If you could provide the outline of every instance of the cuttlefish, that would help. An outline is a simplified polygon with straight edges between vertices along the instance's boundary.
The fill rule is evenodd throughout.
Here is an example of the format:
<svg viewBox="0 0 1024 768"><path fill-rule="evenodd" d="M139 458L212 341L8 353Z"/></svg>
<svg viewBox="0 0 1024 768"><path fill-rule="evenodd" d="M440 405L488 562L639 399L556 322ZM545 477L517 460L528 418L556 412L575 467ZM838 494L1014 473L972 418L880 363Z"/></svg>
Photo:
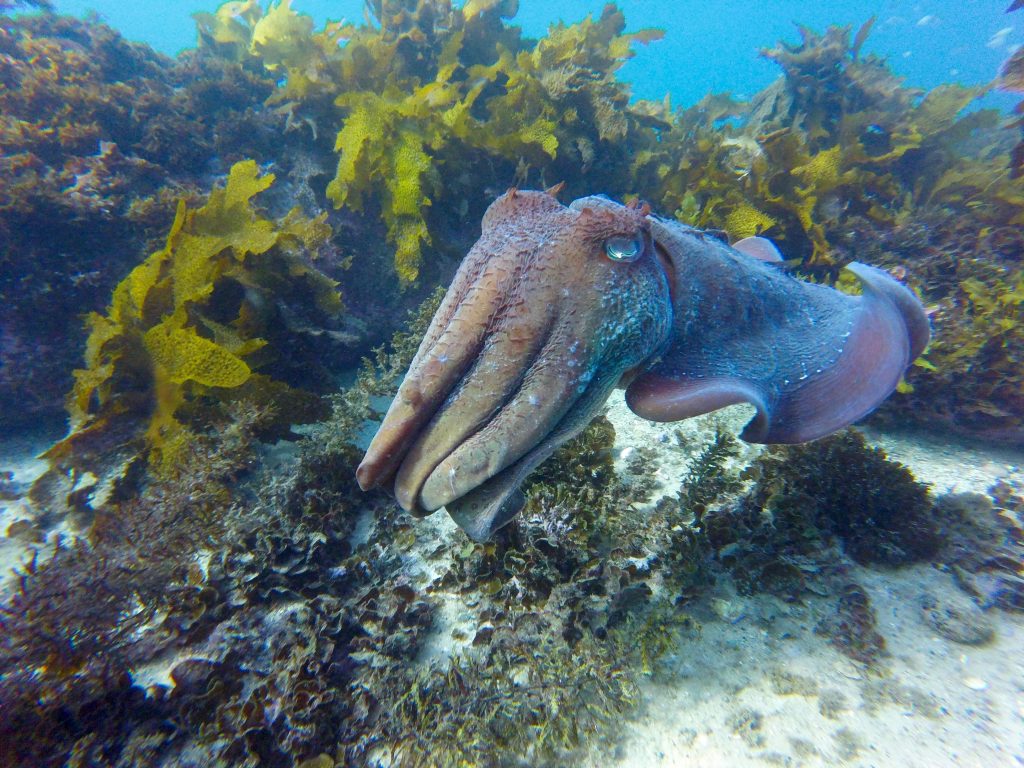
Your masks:
<svg viewBox="0 0 1024 768"><path fill-rule="evenodd" d="M652 214L647 206L622 205L602 196L584 197L565 207L549 192L509 190L484 213L481 235L460 266L381 425L357 470L360 487L390 486L402 507L419 517L444 508L473 540L485 540L514 517L525 501L519 484L562 443L580 432L601 409L615 387L625 387L626 404L642 418L662 422L678 421L743 401L757 408L740 437L755 443L799 443L822 437L865 416L889 395L930 338L925 311L913 293L881 269L855 262L846 266L861 282L858 296L794 279L780 267L774 246L761 238L730 245L713 235Z"/></svg>

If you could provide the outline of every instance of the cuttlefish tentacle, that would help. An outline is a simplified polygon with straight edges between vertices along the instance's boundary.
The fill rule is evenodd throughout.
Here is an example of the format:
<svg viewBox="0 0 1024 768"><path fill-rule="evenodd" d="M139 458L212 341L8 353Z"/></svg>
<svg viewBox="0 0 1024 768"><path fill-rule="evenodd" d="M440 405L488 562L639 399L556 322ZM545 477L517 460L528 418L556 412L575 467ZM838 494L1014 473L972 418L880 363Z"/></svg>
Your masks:
<svg viewBox="0 0 1024 768"><path fill-rule="evenodd" d="M653 420L677 420L742 401L754 404L758 412L741 436L754 442L795 442L817 438L865 415L894 389L902 373L928 342L929 329L922 307L913 294L882 271L860 264L849 265L864 286L861 296L849 296L826 287L799 282L764 260L766 244L746 242L739 251L700 231L652 216L647 205L623 206L599 195L564 206L548 193L511 190L493 203L484 216L481 237L463 262L356 474L362 488L390 484L403 507L420 516L443 506L473 539L484 540L513 517L524 502L519 483L563 442L580 431L601 408L615 385L627 386L627 404L640 415Z"/></svg>
<svg viewBox="0 0 1024 768"><path fill-rule="evenodd" d="M418 501L425 482L438 465L438 459L447 456L487 427L490 420L503 411L504 407L515 394L534 360L541 354L552 322L544 314L519 312L495 321L496 327L463 378L409 450L396 477L396 497L405 508L432 511L446 503L432 504Z"/></svg>
<svg viewBox="0 0 1024 768"><path fill-rule="evenodd" d="M525 497L518 487L528 475L564 442L577 434L599 413L617 382L615 373L606 372L587 385L586 390L548 434L520 459L454 501L444 505L449 514L470 537L477 541L485 541L497 530L514 518L525 502Z"/></svg>
<svg viewBox="0 0 1024 768"><path fill-rule="evenodd" d="M550 339L537 365L530 369L521 386L502 409L481 429L459 445L440 463L422 488L422 502L427 509L435 509L450 503L519 460L542 441L552 429L576 403L581 391L589 382L585 372L573 368L567 359L570 354L564 346L565 340L557 338Z"/></svg>

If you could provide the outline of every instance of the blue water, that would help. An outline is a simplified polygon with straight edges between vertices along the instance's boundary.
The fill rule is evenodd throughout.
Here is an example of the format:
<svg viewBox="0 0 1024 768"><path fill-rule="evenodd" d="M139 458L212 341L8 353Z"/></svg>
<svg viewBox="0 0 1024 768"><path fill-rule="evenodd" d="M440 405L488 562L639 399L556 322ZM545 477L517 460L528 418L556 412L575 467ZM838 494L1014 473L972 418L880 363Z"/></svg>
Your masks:
<svg viewBox="0 0 1024 768"><path fill-rule="evenodd" d="M709 92L730 92L738 96L754 94L778 75L778 67L758 56L758 51L781 39L797 42L796 22L821 31L831 23L857 27L874 14L878 18L864 51L886 57L896 73L906 77L908 84L929 89L945 82L982 83L991 81L1013 48L1024 43L1024 18L1005 14L1011 0L833 0L825 3L806 0L776 0L770 3L747 0L702 2L695 0L619 0L630 30L651 26L666 29L666 39L640 49L622 71L622 78L632 84L635 97L661 100L668 91L676 105L690 105ZM168 3L155 0L57 0L57 11L79 15L92 9L130 38L146 42L168 55L195 44L195 28L189 13L216 9L217 2ZM600 14L605 0L521 0L516 22L531 36L540 36L554 20L576 21L589 13ZM292 0L294 9L312 15L320 25L326 18L360 20L364 12L362 0Z"/></svg>

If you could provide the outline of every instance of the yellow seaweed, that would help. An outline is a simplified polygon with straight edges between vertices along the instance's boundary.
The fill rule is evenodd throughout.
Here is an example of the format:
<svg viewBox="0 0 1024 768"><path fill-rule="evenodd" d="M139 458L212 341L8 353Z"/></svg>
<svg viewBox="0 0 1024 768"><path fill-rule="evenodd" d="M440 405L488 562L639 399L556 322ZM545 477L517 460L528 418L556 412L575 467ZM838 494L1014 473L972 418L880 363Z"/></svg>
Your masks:
<svg viewBox="0 0 1024 768"><path fill-rule="evenodd" d="M746 203L735 208L726 216L725 223L726 229L732 239L737 240L747 237L759 235L777 224L776 219Z"/></svg>
<svg viewBox="0 0 1024 768"><path fill-rule="evenodd" d="M205 205L192 211L181 201L164 247L150 255L115 288L107 315L93 313L87 320L90 331L85 353L85 368L75 372L75 385L67 400L73 427L69 442L80 432L101 427L124 409L149 412L146 434L151 462L160 471L169 470L191 430L178 418L178 410L196 395L209 391L239 389L254 379L247 359L265 347L252 308L243 302L233 323L226 324L205 315L215 288L227 278L259 290L266 279L306 280L318 305L328 312L341 309L334 283L298 258L299 249L315 249L329 234L323 216L310 220L294 210L278 223L260 216L251 200L274 182L273 174L262 174L252 159L234 164L224 187L212 191ZM131 399L121 390L130 381Z"/></svg>

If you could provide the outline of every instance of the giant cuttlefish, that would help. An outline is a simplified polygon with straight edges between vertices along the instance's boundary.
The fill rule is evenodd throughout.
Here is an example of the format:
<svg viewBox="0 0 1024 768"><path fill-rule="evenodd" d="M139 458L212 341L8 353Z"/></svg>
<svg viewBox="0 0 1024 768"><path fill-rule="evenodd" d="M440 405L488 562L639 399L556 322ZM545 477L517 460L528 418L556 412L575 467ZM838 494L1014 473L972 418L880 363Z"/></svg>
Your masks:
<svg viewBox="0 0 1024 768"><path fill-rule="evenodd" d="M864 289L856 296L797 280L763 258L772 247L765 241L730 246L710 234L652 215L646 206L623 206L601 196L584 197L564 207L551 192L511 190L495 201L484 214L481 235L462 263L356 475L361 488L391 485L400 505L419 517L444 507L473 540L485 540L523 507L522 480L563 442L585 428L616 386L624 386L627 405L645 420L676 421L744 401L758 409L740 437L757 443L797 443L822 437L866 415L893 391L901 376L929 340L929 326L921 304L909 290L881 270L857 262L847 265Z"/></svg>

